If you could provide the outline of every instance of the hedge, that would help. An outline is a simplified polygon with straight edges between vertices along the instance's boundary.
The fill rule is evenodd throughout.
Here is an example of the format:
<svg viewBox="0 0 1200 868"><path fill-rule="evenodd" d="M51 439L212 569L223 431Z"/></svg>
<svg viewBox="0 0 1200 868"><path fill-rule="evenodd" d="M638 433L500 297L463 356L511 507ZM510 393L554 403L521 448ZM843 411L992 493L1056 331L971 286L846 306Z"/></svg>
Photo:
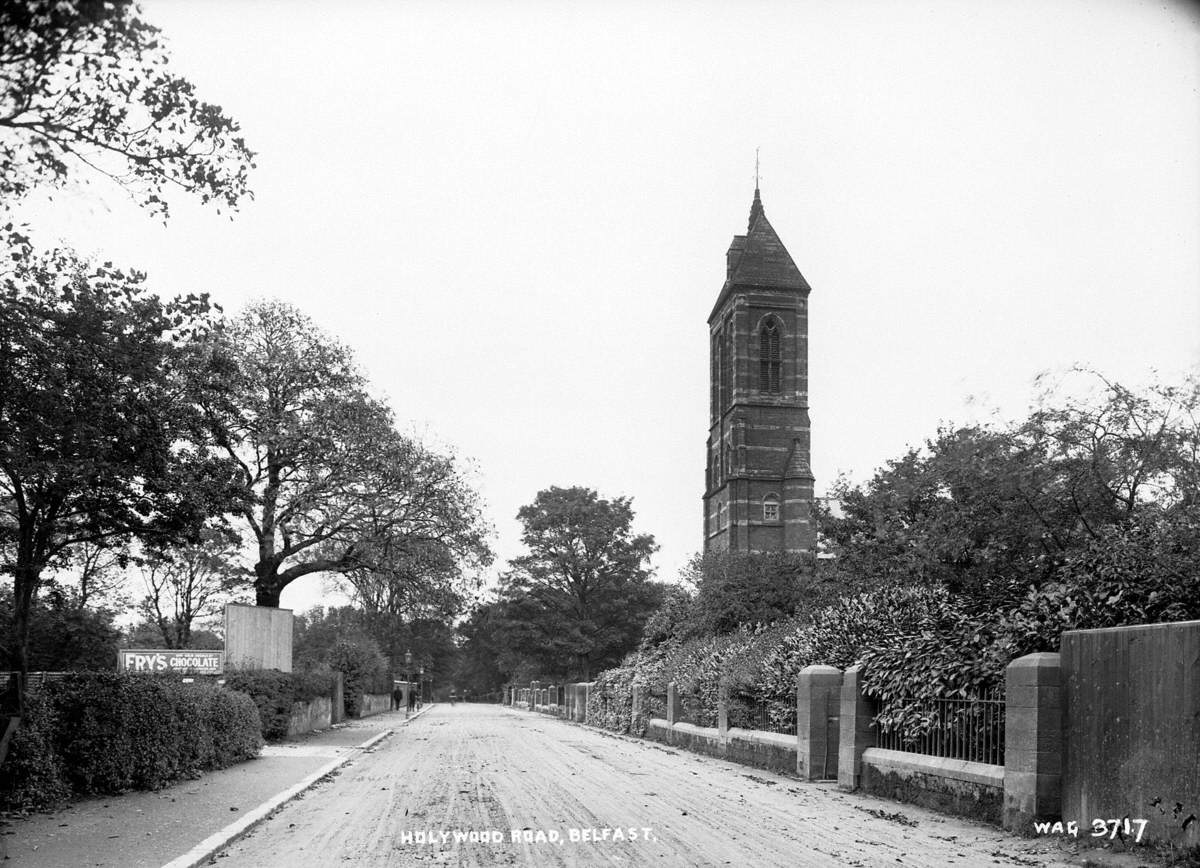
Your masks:
<svg viewBox="0 0 1200 868"><path fill-rule="evenodd" d="M327 673L287 673L277 670L242 670L226 676L226 688L249 696L257 707L262 726L261 734L265 741L276 741L286 737L293 707L296 702L307 702L320 697L330 697L333 689L332 675Z"/></svg>
<svg viewBox="0 0 1200 868"><path fill-rule="evenodd" d="M78 672L28 693L25 717L11 745L0 781L0 808L29 810L51 807L72 796L121 793L130 790L151 790L256 756L262 744L260 719L253 703L247 696L204 682L185 684L166 678L111 672Z"/></svg>

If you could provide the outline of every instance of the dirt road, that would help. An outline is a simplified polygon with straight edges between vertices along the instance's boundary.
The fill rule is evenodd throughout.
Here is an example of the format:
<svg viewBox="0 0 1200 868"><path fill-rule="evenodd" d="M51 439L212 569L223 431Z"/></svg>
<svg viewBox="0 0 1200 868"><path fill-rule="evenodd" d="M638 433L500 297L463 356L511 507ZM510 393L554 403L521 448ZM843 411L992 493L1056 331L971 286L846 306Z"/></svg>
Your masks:
<svg viewBox="0 0 1200 868"><path fill-rule="evenodd" d="M1047 843L1023 841L994 830L907 806L840 792L830 785L808 783L499 706L457 704L436 707L333 778L284 808L224 853L217 863L225 866L426 865L840 866L1065 865Z"/></svg>

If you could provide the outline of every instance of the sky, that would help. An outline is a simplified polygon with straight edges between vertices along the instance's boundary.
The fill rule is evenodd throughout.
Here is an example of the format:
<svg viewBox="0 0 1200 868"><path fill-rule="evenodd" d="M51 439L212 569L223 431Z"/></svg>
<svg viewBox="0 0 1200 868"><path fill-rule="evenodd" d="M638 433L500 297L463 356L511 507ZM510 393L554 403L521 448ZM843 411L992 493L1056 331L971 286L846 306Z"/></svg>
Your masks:
<svg viewBox="0 0 1200 868"><path fill-rule="evenodd" d="M389 399L404 428L473 462L501 561L522 552L516 511L544 487L579 485L633 498L637 527L658 539L657 576L670 581L700 545L708 403L707 316L725 278L725 249L746 228L758 148L765 213L812 287L809 312L812 457L818 495L842 472L859 482L946 423L1020 417L1035 396L1034 377L1084 364L1128 384L1177 379L1200 363L1200 17L1192 5L1111 0L1010 2L484 2L143 1L147 17L163 29L175 66L238 121L257 158L250 200L232 217L178 198L165 227L99 181L38 206L39 237L147 271L162 295L206 291L232 315L249 300L273 296L295 304L351 347L379 393ZM281 605L301 609L335 599L318 576L285 589Z"/></svg>

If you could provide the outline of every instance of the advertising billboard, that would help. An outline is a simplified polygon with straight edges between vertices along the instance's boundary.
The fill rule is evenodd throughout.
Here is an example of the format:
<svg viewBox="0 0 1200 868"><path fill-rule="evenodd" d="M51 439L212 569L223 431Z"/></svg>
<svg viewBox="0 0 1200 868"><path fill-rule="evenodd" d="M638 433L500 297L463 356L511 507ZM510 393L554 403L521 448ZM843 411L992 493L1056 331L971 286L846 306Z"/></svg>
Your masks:
<svg viewBox="0 0 1200 868"><path fill-rule="evenodd" d="M163 649L128 649L119 651L118 670L142 673L169 673L195 675L220 675L224 668L224 651L217 650Z"/></svg>

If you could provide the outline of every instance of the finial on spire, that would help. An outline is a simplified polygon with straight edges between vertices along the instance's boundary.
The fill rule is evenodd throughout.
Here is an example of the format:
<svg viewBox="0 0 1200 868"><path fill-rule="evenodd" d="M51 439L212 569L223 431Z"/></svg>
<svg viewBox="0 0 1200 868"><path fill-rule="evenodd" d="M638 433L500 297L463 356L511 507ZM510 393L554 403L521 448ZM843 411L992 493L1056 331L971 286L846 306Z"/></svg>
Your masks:
<svg viewBox="0 0 1200 868"><path fill-rule="evenodd" d="M748 231L752 230L758 217L763 214L763 209L760 196L759 185L760 178L759 169L759 147L756 147L755 176L755 183L754 198L752 204L748 225Z"/></svg>

